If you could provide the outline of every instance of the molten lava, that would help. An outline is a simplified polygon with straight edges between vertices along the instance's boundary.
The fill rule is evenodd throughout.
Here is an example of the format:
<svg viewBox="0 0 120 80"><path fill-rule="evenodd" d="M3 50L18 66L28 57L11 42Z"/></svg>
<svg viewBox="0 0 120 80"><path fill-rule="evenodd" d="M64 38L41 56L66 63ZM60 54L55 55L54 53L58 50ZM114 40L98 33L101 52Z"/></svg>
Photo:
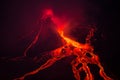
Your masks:
<svg viewBox="0 0 120 80"><path fill-rule="evenodd" d="M101 64L99 60L99 57L98 56L94 54L94 50L90 43L91 36L92 38L94 34L94 30L92 27L91 30L90 29L89 33L86 38L86 43L84 44L78 42L73 40L68 37L65 36L64 33L63 29L65 25L66 24L58 24L58 21L61 21L57 19L56 21L55 16L53 16L53 12L51 10L47 10L45 15L44 16L44 20L45 19L47 18L45 16L51 16L51 20L56 24L58 28L57 29L58 34L60 35L63 40L64 44L63 46L54 50L50 52L51 58L49 59L42 65L38 68L32 71L27 73L20 77L15 79L16 80L23 80L28 76L33 75L37 73L42 70L51 66L57 61L65 57L72 56L76 56L76 58L74 58L71 62L72 69L74 76L76 80L80 80L80 75L81 71L84 71L86 74L86 76L84 80L94 80L94 76L91 72L89 67L88 64L94 64L98 66L100 68L99 73L102 78L104 78L104 80L113 80L109 77L108 77L104 71L104 69ZM36 36L32 43L31 43L25 51L24 56L26 56L26 53L30 47L34 45L37 41L40 34L40 31ZM79 64L83 65L78 68L77 68ZM91 57L87 56L88 53Z"/></svg>

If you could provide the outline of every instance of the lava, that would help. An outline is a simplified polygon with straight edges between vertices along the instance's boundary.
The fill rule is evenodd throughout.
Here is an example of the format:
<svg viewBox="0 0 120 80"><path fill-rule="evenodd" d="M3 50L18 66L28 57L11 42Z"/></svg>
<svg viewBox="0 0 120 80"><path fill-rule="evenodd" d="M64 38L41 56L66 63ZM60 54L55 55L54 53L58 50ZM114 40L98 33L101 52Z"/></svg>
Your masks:
<svg viewBox="0 0 120 80"><path fill-rule="evenodd" d="M37 73L42 70L51 66L57 61L65 57L72 56L76 56L71 62L72 69L74 76L76 80L80 80L81 76L80 77L80 72L83 71L86 73L86 76L84 80L94 80L94 76L91 72L89 67L88 64L93 64L97 65L100 69L99 71L99 75L105 80L113 80L112 78L108 77L104 71L104 69L100 62L98 55L94 54L94 50L93 45L92 47L90 40L92 36L93 38L94 34L94 30L92 27L89 32L89 33L86 38L86 42L85 44L77 42L78 41L73 40L70 38L65 36L64 34L64 30L63 30L67 23L65 25L65 21L62 25L62 22L60 22L60 19L59 19L53 15L53 14L52 10L46 10L41 20L43 21L48 17L52 18L51 19L57 27L57 31L61 38L62 38L64 45L54 50L50 51L51 58L49 59L43 64L38 68L32 71L27 73L20 77L13 79L16 80L23 80L28 76L33 75ZM24 53L24 56L26 56L27 51L33 46L35 45L38 40L39 34L40 36L40 30L38 33L31 44L28 46ZM78 68L77 68L79 64L83 65ZM91 57L87 56L88 53Z"/></svg>

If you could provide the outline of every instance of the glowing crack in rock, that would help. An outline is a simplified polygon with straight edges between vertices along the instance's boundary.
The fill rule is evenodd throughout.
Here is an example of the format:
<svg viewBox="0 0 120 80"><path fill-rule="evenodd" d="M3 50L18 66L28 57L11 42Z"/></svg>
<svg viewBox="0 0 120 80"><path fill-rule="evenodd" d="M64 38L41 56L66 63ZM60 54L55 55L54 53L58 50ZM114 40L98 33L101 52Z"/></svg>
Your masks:
<svg viewBox="0 0 120 80"><path fill-rule="evenodd" d="M86 75L84 80L94 80L94 76L91 72L89 67L88 64L94 64L98 66L100 68L99 73L101 77L105 80L113 80L112 78L108 77L104 71L104 69L101 64L99 60L99 57L98 56L94 54L94 50L90 43L90 38L94 36L94 30L92 27L89 32L89 33L86 38L86 43L84 44L78 42L73 40L68 37L65 36L64 33L63 29L65 25L66 24L59 24L60 20L56 18L53 14L52 10L46 10L42 18L43 19L44 19L43 21L49 16L54 23L55 24L56 24L58 28L57 27L57 31L63 40L64 41L64 45L54 50L49 53L51 56L52 57L45 62L45 63L38 68L30 72L29 72L18 78L13 79L16 80L23 80L28 76L33 75L37 73L42 70L51 66L57 61L65 57L70 56L76 56L76 58L71 61L72 70L75 78L76 80L80 80L80 76L81 77L79 73L82 71L84 71ZM33 41L28 47L25 51L24 54L25 57L26 55L26 53L32 45L33 46L38 40L38 38L40 34L40 31L36 36ZM79 65L82 64L82 66L78 68L76 67ZM91 57L87 56L88 53Z"/></svg>

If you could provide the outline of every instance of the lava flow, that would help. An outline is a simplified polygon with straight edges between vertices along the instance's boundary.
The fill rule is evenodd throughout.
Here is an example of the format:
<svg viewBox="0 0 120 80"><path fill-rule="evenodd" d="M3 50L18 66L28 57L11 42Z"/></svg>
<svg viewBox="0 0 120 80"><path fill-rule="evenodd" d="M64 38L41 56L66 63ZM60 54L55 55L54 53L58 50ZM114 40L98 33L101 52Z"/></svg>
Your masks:
<svg viewBox="0 0 120 80"><path fill-rule="evenodd" d="M108 77L104 71L104 69L101 64L99 60L99 57L98 56L94 54L94 50L92 45L91 47L90 40L92 36L93 38L94 34L94 30L92 27L89 32L89 33L86 38L86 43L84 44L78 42L73 40L68 37L67 38L64 34L63 28L64 30L64 26L66 26L66 24L62 24L59 19L57 19L54 15L53 17L53 12L51 10L47 10L46 12L45 10L46 14L41 18L44 19L43 21L49 16L53 22L53 23L57 25L57 31L61 38L62 38L63 42L63 46L60 47L50 52L51 58L49 59L42 65L38 68L30 72L29 72L18 78L13 79L16 80L23 80L28 76L33 75L37 73L42 70L51 66L57 61L63 58L70 56L76 56L71 62L72 69L74 76L76 80L80 80L81 77L80 74L83 70L84 71L86 75L84 79L85 80L94 80L94 76L91 72L89 67L88 64L93 64L97 65L100 69L99 71L99 75L105 80L112 80L112 78ZM37 41L40 34L41 33L38 33L35 38L34 40L30 45L25 51L25 54L24 54L26 57L26 53L30 47L34 45ZM79 64L83 65L78 68L77 68ZM91 57L87 56L88 53Z"/></svg>

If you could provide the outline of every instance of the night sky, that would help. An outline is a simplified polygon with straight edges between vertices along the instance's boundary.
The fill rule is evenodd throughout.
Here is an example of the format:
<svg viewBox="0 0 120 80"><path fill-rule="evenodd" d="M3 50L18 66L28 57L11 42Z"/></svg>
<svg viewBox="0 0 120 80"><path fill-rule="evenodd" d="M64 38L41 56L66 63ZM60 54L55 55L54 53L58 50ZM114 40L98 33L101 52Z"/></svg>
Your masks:
<svg viewBox="0 0 120 80"><path fill-rule="evenodd" d="M34 37L37 33L40 27L40 24L38 24L39 20L42 15L42 11L47 8L49 8L53 10L55 14L55 15L60 17L63 15L67 16L68 20L72 20L74 24L75 22L80 24L77 26L82 26L95 25L97 29L95 33L94 39L97 39L92 41L92 43L95 49L96 54L99 55L102 64L105 69L105 71L109 76L114 78L114 80L119 80L119 75L118 71L120 71L119 62L119 40L120 34L118 22L119 21L118 16L118 2L115 1L117 0L42 0L7 0L9 1L5 1L1 2L1 12L2 14L0 16L2 20L1 19L0 32L0 80L12 80L17 77L38 67L41 63L37 64L32 61L33 56L40 56L44 54L43 52L46 51L52 50L62 45L60 39L55 31L50 27L44 28L41 34L41 37L36 45L28 52L31 55L28 55L29 59L26 59L22 61L11 61L8 59L23 55L23 53L27 45L32 41ZM67 58L65 58L55 63L54 65L47 69L43 70L35 75L34 75L30 77L26 78L26 80L75 80L70 66L71 57ZM79 38L84 38L84 34L83 36L76 35L82 32L82 34L86 33L87 29L83 30L83 33L82 30L84 28L79 28L76 32L72 31L70 32L79 42L84 43L84 41ZM95 80L102 80L97 76ZM74 29L77 27L72 28L71 26L70 30ZM72 27L73 26L75 25L71 23Z"/></svg>

